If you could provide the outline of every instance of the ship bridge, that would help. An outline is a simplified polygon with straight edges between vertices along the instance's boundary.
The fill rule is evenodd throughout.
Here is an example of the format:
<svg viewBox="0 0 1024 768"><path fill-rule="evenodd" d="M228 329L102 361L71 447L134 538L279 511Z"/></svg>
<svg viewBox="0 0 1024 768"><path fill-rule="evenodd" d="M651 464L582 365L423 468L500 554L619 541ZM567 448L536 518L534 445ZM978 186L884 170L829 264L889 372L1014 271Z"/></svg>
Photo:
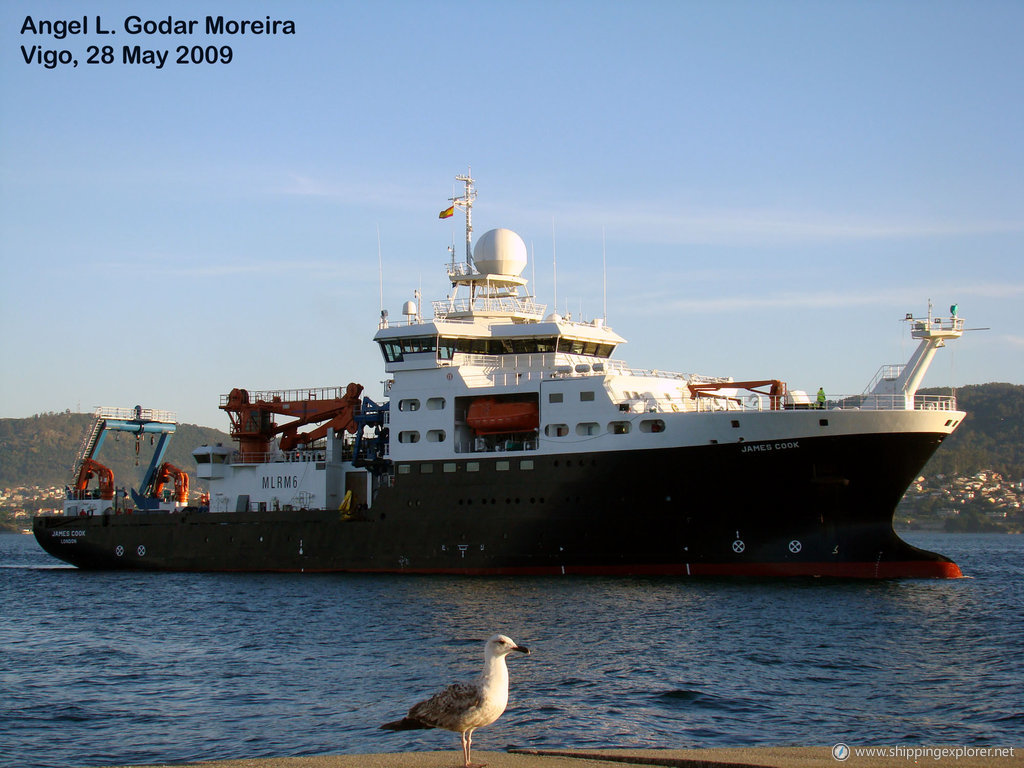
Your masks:
<svg viewBox="0 0 1024 768"><path fill-rule="evenodd" d="M567 356L608 360L624 339L605 325L603 318L581 323L554 313L545 316L546 306L535 302L532 296L521 292L529 282L521 275L528 263L526 246L521 237L510 229L500 228L488 230L471 249L471 209L475 194L470 176L459 176L466 184L466 193L451 201L467 211L467 253L465 262L456 262L452 248L452 260L445 268L453 290L445 299L432 302L433 320L422 319L419 291L403 308L404 323L392 324L384 311L375 339L381 348L387 371L420 370L460 364L472 364L498 356L517 356L519 369L550 368Z"/></svg>

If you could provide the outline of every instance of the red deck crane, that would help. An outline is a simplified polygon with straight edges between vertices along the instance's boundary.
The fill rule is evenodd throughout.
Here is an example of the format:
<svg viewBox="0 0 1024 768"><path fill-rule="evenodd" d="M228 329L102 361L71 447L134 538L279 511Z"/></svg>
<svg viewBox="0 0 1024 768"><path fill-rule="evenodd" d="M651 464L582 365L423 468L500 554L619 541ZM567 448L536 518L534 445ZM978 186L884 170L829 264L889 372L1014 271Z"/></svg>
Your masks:
<svg viewBox="0 0 1024 768"><path fill-rule="evenodd" d="M115 492L113 471L109 468L94 459L88 458L82 461L78 476L76 480L75 489L79 498L83 498L88 489L89 480L93 477L97 477L99 488L99 498L105 500L112 500Z"/></svg>
<svg viewBox="0 0 1024 768"><path fill-rule="evenodd" d="M227 412L231 421L231 435L239 441L239 451L243 457L257 458L268 453L271 439L280 434L280 449L288 451L326 436L329 430L356 432L357 426L354 418L359 409L362 385L349 383L342 394L341 387L315 390L295 390L251 393L244 389L234 388L229 395L223 396L220 408ZM288 416L295 419L279 426L273 419L274 415ZM311 424L320 424L315 428L301 434L298 429Z"/></svg>
<svg viewBox="0 0 1024 768"><path fill-rule="evenodd" d="M174 500L180 503L188 503L190 481L187 472L168 462L164 462L157 471L150 496L154 498L159 499L167 482L173 479L174 485Z"/></svg>

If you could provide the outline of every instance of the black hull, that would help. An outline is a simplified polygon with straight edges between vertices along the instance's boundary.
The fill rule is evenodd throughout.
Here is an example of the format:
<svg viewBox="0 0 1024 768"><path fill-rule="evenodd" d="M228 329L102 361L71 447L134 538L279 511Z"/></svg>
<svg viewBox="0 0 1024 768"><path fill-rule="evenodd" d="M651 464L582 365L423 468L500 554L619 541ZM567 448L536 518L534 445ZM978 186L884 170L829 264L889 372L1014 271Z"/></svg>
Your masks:
<svg viewBox="0 0 1024 768"><path fill-rule="evenodd" d="M380 572L478 574L602 574L819 576L876 578L961 576L960 569L945 557L909 546L892 531L892 514L904 491L944 437L929 432L805 438L791 443L740 443L642 451L545 455L521 453L472 455L480 471L467 473L464 461L449 473L436 461L428 474L414 461L379 493L362 519L345 519L335 510L272 512L105 515L73 519L38 517L33 528L38 541L50 554L82 568L193 571ZM520 467L524 458L534 467Z"/></svg>

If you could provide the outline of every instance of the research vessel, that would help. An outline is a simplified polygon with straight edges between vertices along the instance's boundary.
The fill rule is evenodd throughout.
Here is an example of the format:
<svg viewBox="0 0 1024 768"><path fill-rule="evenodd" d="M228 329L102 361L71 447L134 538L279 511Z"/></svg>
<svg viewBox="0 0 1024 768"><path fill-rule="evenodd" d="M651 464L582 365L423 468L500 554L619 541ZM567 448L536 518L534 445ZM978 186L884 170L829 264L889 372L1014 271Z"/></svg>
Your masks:
<svg viewBox="0 0 1024 768"><path fill-rule="evenodd" d="M33 532L46 551L81 568L192 571L363 572L416 574L899 577L960 577L961 571L949 558L908 545L892 530L895 506L928 459L964 418L953 396L918 395L918 387L937 349L962 335L964 326L954 307L946 317L906 315L917 347L906 364L883 366L862 394L824 399L793 389L771 375L756 381L631 368L613 355L624 340L601 318L587 321L549 312L526 291L527 252L522 239L509 229L490 230L473 242L471 213L476 194L469 174L459 176L465 187L441 217L460 209L466 215L466 259L452 255L445 267L452 291L425 317L418 293L395 322L382 310L375 336L387 375L383 394L368 398L360 385L263 391L235 389L221 397L235 443L196 448L196 477L209 484L209 494L189 504L179 496L157 503L117 502L105 480L97 493L80 479L63 515L36 517ZM152 418L141 428L160 430Z"/></svg>

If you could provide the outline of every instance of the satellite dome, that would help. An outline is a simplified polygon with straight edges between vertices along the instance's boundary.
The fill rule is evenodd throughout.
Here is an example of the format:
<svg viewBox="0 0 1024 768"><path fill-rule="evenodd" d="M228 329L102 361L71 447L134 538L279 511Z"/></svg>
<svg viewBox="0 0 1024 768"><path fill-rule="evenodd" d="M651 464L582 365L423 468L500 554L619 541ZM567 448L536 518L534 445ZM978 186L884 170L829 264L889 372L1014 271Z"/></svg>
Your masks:
<svg viewBox="0 0 1024 768"><path fill-rule="evenodd" d="M482 274L492 274L519 277L527 264L527 253L525 244L518 234L508 229L498 228L486 232L478 240L473 251L473 257L476 268Z"/></svg>

